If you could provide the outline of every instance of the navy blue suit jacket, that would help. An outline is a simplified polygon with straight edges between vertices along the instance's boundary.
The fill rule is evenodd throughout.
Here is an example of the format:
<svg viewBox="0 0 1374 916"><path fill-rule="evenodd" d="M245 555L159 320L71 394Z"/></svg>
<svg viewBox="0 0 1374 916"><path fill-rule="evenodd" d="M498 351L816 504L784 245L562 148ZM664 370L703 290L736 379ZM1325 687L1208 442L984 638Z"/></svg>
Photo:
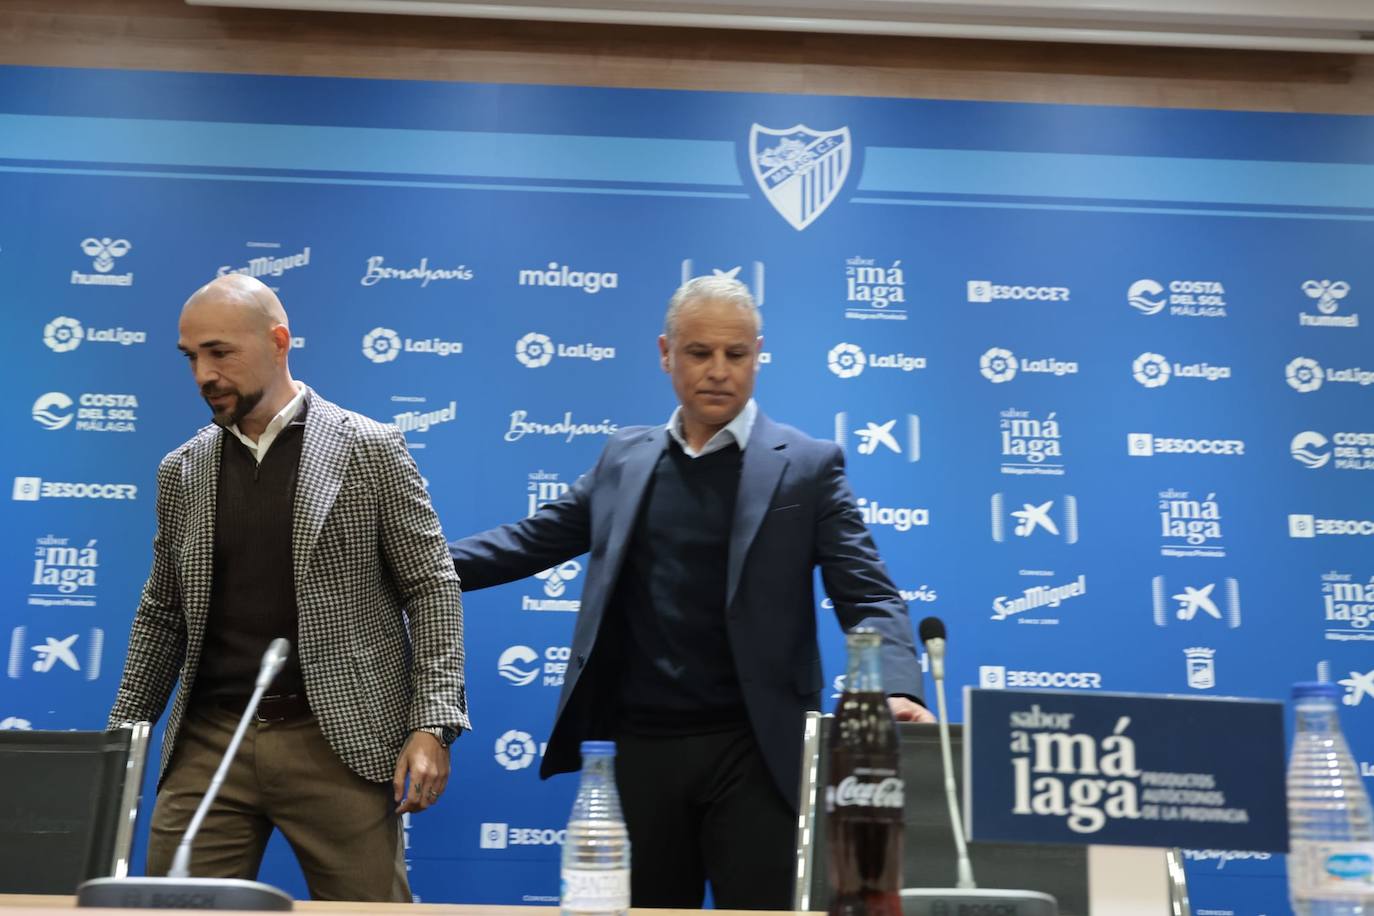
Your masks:
<svg viewBox="0 0 1374 916"><path fill-rule="evenodd" d="M877 628L883 636L883 685L886 692L919 697L921 679L906 605L883 566L847 483L841 448L769 419L759 412L744 452L728 555L726 614L729 639L750 722L771 772L785 798L797 804L804 711L818 709L823 686L812 572L817 565L841 625L847 630L862 625ZM597 464L560 499L545 505L529 518L453 542L449 547L465 592L520 579L589 551L590 558L571 647L571 658L541 772L544 777L580 767L579 745L595 721L597 691L582 688L597 665L598 636L608 604L614 595L646 485L669 440L665 426L623 428L609 440Z"/></svg>

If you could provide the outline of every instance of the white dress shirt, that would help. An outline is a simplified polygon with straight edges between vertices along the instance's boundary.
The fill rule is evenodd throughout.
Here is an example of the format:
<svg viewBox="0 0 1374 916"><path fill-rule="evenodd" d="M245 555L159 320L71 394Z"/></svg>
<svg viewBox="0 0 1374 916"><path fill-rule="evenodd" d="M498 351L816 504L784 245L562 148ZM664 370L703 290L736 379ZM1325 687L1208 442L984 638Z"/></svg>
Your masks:
<svg viewBox="0 0 1374 916"><path fill-rule="evenodd" d="M699 451L690 447L682 431L682 409L679 405L671 415L667 427L668 433L680 445L687 456L693 458L702 457L727 447L734 442L742 452L745 449L758 413L758 408L754 399L750 398L740 413L711 437Z"/></svg>
<svg viewBox="0 0 1374 916"><path fill-rule="evenodd" d="M241 431L236 423L228 430L239 439L249 450L255 459L256 463L260 464L272 444L278 436L297 416L305 399L307 389L304 384L297 382L297 393L272 419L256 442L252 440Z"/></svg>

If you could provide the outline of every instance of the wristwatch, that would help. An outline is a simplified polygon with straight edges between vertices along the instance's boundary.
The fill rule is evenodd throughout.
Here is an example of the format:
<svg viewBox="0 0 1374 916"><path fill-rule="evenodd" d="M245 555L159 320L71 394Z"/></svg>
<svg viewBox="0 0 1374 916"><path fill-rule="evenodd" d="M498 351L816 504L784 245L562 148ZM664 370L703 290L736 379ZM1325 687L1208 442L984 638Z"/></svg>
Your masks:
<svg viewBox="0 0 1374 916"><path fill-rule="evenodd" d="M461 733L459 729L448 726L424 726L414 729L414 731L426 733L434 737L440 744L442 748L448 749Z"/></svg>

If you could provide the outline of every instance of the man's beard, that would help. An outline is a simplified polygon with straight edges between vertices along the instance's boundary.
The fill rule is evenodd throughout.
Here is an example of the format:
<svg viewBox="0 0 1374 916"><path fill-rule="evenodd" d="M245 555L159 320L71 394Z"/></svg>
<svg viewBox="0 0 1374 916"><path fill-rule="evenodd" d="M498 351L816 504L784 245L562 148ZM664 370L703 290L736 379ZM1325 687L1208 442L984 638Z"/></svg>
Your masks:
<svg viewBox="0 0 1374 916"><path fill-rule="evenodd" d="M224 428L228 428L239 425L242 420L255 409L264 396L264 389L259 389L254 392L244 393L232 388L221 390L207 390L203 387L202 394L212 411L212 422ZM234 405L231 411L216 410L209 402L209 398L224 395L234 395Z"/></svg>

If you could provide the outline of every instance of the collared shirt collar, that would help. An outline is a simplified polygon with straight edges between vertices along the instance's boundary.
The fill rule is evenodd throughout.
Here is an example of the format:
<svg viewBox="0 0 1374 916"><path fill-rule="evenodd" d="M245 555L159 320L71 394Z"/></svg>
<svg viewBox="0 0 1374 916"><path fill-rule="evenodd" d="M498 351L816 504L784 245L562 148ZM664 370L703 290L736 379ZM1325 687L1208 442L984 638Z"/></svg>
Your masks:
<svg viewBox="0 0 1374 916"><path fill-rule="evenodd" d="M261 464L269 448L283 430L295 420L305 401L308 390L304 383L296 382L297 393L271 420L257 442L254 442L242 432L236 424L227 429L246 446L255 459L256 463Z"/></svg>
<svg viewBox="0 0 1374 916"><path fill-rule="evenodd" d="M671 415L667 425L667 432L681 447L687 456L693 458L701 457L723 449L734 443L742 451L746 448L758 414L758 405L752 397L740 412L727 424L713 435L699 451L691 449L682 431L682 406L677 407Z"/></svg>

